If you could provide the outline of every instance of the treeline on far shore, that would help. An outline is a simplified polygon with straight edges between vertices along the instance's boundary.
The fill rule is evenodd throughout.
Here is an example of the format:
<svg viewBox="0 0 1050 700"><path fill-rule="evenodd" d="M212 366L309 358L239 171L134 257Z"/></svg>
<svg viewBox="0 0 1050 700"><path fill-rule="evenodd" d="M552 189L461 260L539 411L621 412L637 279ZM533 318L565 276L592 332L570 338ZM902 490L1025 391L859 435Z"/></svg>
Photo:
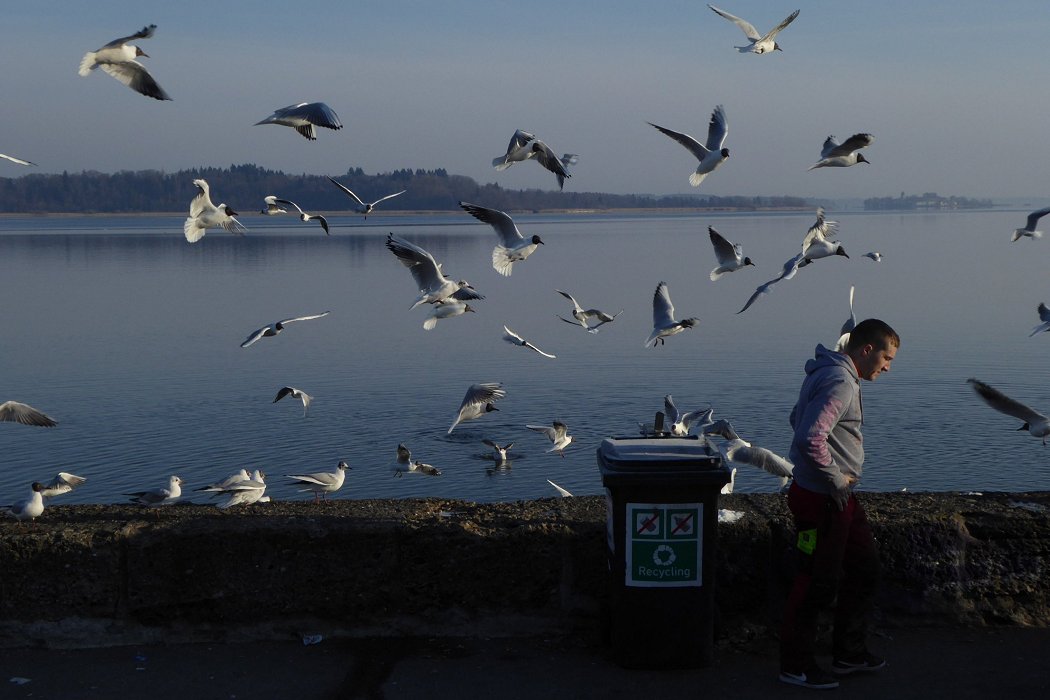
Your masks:
<svg viewBox="0 0 1050 700"><path fill-rule="evenodd" d="M15 178L0 178L0 213L124 213L186 210L195 194L193 179L203 178L209 182L214 203L225 202L236 211L253 212L263 208L262 198L270 194L296 202L307 211L339 211L351 209L351 200L322 175L290 174L247 164L222 168L206 167L169 173L154 170L117 172L110 174L93 171L55 174L28 174ZM595 209L720 209L743 210L812 208L806 199L776 195L769 197L693 195L630 195L533 189L509 190L494 183L480 184L470 177L450 174L443 170L403 169L371 176L358 167L332 176L367 202L404 189L405 194L382 203L384 211L456 211L460 200L504 210Z"/></svg>

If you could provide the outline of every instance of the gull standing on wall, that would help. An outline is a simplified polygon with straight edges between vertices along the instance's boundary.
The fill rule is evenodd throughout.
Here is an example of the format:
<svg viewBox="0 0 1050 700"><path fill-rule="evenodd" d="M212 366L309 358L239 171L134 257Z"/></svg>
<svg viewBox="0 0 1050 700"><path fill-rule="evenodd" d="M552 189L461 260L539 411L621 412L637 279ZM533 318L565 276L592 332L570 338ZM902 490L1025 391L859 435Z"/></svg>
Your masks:
<svg viewBox="0 0 1050 700"><path fill-rule="evenodd" d="M156 28L156 24L150 24L135 34L114 40L93 52L89 52L83 57L78 70L79 76L88 76L95 68L100 68L123 84L144 95L159 100L168 100L172 99L158 84L143 65L135 60L138 56L149 57L140 47L128 43L133 40L152 37Z"/></svg>
<svg viewBox="0 0 1050 700"><path fill-rule="evenodd" d="M29 498L21 500L7 507L5 510L6 515L20 521L30 520L31 521L43 514L44 510L44 504L42 492L44 491L44 485L38 482L33 482L31 486L31 493Z"/></svg>
<svg viewBox="0 0 1050 700"><path fill-rule="evenodd" d="M131 497L132 502L149 507L158 507L171 505L177 501L182 495L181 485L183 483L180 477L172 475L166 488L158 488L150 490L123 494Z"/></svg>
<svg viewBox="0 0 1050 700"><path fill-rule="evenodd" d="M285 475L293 480L293 484L303 487L298 490L302 492L313 492L315 503L320 497L327 501L327 494L332 493L340 489L344 483L346 470L352 469L346 461L340 461L334 472L324 472L296 475Z"/></svg>

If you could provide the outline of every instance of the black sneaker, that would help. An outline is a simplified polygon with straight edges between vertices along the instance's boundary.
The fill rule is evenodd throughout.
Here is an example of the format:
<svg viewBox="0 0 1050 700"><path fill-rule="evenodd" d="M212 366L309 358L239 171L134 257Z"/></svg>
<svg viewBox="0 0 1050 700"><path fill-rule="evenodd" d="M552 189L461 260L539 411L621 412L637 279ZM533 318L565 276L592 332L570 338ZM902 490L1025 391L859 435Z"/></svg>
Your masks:
<svg viewBox="0 0 1050 700"><path fill-rule="evenodd" d="M795 685L812 689L833 689L839 687L839 681L818 668L814 667L806 671L795 673L781 670L779 677L779 681L789 684Z"/></svg>
<svg viewBox="0 0 1050 700"><path fill-rule="evenodd" d="M857 672L871 672L879 670L886 666L886 660L866 651L854 656L840 659L835 659L832 664L832 671L837 675L845 675Z"/></svg>

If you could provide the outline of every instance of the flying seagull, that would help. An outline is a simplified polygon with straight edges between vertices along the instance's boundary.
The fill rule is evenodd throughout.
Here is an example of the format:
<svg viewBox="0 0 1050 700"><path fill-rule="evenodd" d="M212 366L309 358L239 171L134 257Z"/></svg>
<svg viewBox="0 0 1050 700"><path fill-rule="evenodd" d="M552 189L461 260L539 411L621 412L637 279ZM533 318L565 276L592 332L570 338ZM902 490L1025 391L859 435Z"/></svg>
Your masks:
<svg viewBox="0 0 1050 700"><path fill-rule="evenodd" d="M788 460L765 448L753 446L751 443L739 438L724 440L719 446L719 451L726 466L744 465L756 467L781 478L782 489L793 475L793 464Z"/></svg>
<svg viewBox="0 0 1050 700"><path fill-rule="evenodd" d="M1050 331L1050 310L1045 303L1040 303L1037 310L1041 323L1033 328L1029 337L1032 337L1042 332Z"/></svg>
<svg viewBox="0 0 1050 700"><path fill-rule="evenodd" d="M1035 239L1042 237L1042 232L1035 229L1038 220L1050 212L1050 206L1030 213L1027 218L1026 225L1022 228L1015 229L1011 241L1014 242L1023 237L1027 237Z"/></svg>
<svg viewBox="0 0 1050 700"><path fill-rule="evenodd" d="M301 400L304 410L304 418L306 417L308 408L313 398L305 392L295 387L283 386L278 392L272 403L275 403L285 397L290 395L294 398Z"/></svg>
<svg viewBox="0 0 1050 700"><path fill-rule="evenodd" d="M513 345L525 347L531 349L547 358L555 359L556 355L545 352L540 349L504 325L504 334L502 337L503 340Z"/></svg>
<svg viewBox="0 0 1050 700"><path fill-rule="evenodd" d="M210 197L210 187L205 179L197 179L192 182L198 188L198 193L190 203L190 216L184 221L184 234L187 241L191 243L199 241L205 234L208 228L220 227L229 232L241 235L248 229L235 218L237 213L224 203L215 206Z"/></svg>
<svg viewBox="0 0 1050 700"><path fill-rule="evenodd" d="M0 422L15 422L27 425L43 427L54 427L58 423L42 412L26 404L11 400L0 403Z"/></svg>
<svg viewBox="0 0 1050 700"><path fill-rule="evenodd" d="M100 68L123 84L144 95L159 100L168 100L172 99L158 84L143 65L135 60L138 56L149 56L138 47L129 43L133 40L153 37L156 27L154 23L132 35L113 40L96 51L86 53L80 64L78 72L80 76L86 76L96 68Z"/></svg>
<svg viewBox="0 0 1050 700"><path fill-rule="evenodd" d="M241 343L240 347L244 348L248 347L264 337L274 337L283 331L285 326L290 323L300 321L317 319L328 315L331 311L326 311L320 314L284 319L273 323L258 329L254 331Z"/></svg>
<svg viewBox="0 0 1050 700"><path fill-rule="evenodd" d="M395 468L395 474L399 477L406 473L418 473L433 476L441 476L441 471L430 464L412 460L411 451L406 447L404 443L400 443L397 448L397 465Z"/></svg>
<svg viewBox="0 0 1050 700"><path fill-rule="evenodd" d="M455 427L462 422L479 418L489 412L499 410L493 403L498 400L505 397L506 393L499 383L483 383L471 385L463 399L456 418L446 433L451 434Z"/></svg>
<svg viewBox="0 0 1050 700"><path fill-rule="evenodd" d="M974 378L967 380L982 399L991 407L1005 414L1023 421L1023 425L1017 430L1027 430L1032 436L1041 438L1044 446L1050 433L1050 418L1037 412L1021 403L1010 398L994 388Z"/></svg>
<svg viewBox="0 0 1050 700"><path fill-rule="evenodd" d="M809 229L802 243L803 259L798 263L798 267L803 267L818 259L837 255L850 258L838 241L829 241L827 237L829 233L834 233L837 222L826 219L825 210L821 206L817 211L817 220Z"/></svg>
<svg viewBox="0 0 1050 700"><path fill-rule="evenodd" d="M287 209L282 209L281 206L290 206L299 212L299 217L301 221L306 222L313 220L317 220L325 233L330 235L329 224L324 216L308 214L301 209L297 204L289 200L278 198L272 195L264 197L267 208L261 211L262 214L273 215L287 213Z"/></svg>
<svg viewBox="0 0 1050 700"><path fill-rule="evenodd" d="M744 312L760 297L771 292L774 285L782 281L790 279L797 273L799 266L803 259L804 253L798 253L783 264L781 273L776 277L758 286L755 291L737 314Z"/></svg>
<svg viewBox="0 0 1050 700"><path fill-rule="evenodd" d="M457 283L444 275L440 265L428 251L410 242L395 237L390 232L385 245L403 265L408 268L418 287L420 294L409 309L413 309L424 303L438 303L466 289L474 290L464 279Z"/></svg>
<svg viewBox="0 0 1050 700"><path fill-rule="evenodd" d="M570 301L574 306L572 315L575 320L571 321L558 315L557 317L566 322L575 325L579 325L590 333L595 334L599 332L599 327L607 323L614 321L623 311L622 309L615 314L611 315L598 309L583 309L573 296L566 292L556 289L555 291ZM589 325L592 320L599 321L593 325Z"/></svg>
<svg viewBox="0 0 1050 700"><path fill-rule="evenodd" d="M709 236L719 265L710 272L710 280L715 281L725 274L741 269L746 266L755 266L750 257L743 256L741 245L731 243L712 227L708 226Z"/></svg>
<svg viewBox="0 0 1050 700"><path fill-rule="evenodd" d="M344 128L335 112L324 102L304 103L306 102L277 109L272 115L254 125L274 124L292 127L303 136L309 140L316 140L315 126L336 130Z"/></svg>
<svg viewBox="0 0 1050 700"><path fill-rule="evenodd" d="M335 472L324 472L296 475L285 475L293 480L293 484L303 487L298 490L302 492L313 492L315 503L319 497L327 501L327 494L332 493L340 489L344 483L346 470L352 469L346 461L339 461Z"/></svg>
<svg viewBox="0 0 1050 700"><path fill-rule="evenodd" d="M807 169L809 170L825 167L848 167L860 163L871 163L858 151L868 146L873 142L874 136L867 133L859 133L853 135L840 145L833 136L829 136L824 143L819 161Z"/></svg>
<svg viewBox="0 0 1050 700"><path fill-rule="evenodd" d="M44 485L44 488L41 493L43 497L48 498L68 493L85 483L87 479L67 472L59 472L51 481Z"/></svg>
<svg viewBox="0 0 1050 700"><path fill-rule="evenodd" d="M691 152L700 161L694 173L689 176L689 183L694 187L698 187L708 175L725 162L729 156L729 149L723 146L728 132L726 117L723 106L717 105L711 116L706 146L689 135L659 126L650 122L647 123L674 140Z"/></svg>
<svg viewBox="0 0 1050 700"><path fill-rule="evenodd" d="M866 253L861 257L871 258L874 262L881 262L882 256L881 252L875 251L871 251Z"/></svg>
<svg viewBox="0 0 1050 700"><path fill-rule="evenodd" d="M454 295L433 304L430 316L424 322L422 327L426 330L431 330L435 328L438 321L462 315L466 313L476 312L474 308L467 303L455 299Z"/></svg>
<svg viewBox="0 0 1050 700"><path fill-rule="evenodd" d="M666 282L660 282L655 291L653 299L653 330L643 347L655 347L659 344L664 344L666 337L677 334L698 324L699 318L687 318L677 322L674 318L674 308L670 298L669 292Z"/></svg>
<svg viewBox="0 0 1050 700"><path fill-rule="evenodd" d="M664 405L665 425L670 424L670 433L674 436L682 437L687 436L695 425L712 425L713 409L698 410L686 413L680 413L673 401L673 397L669 394L664 396Z"/></svg>
<svg viewBox="0 0 1050 700"><path fill-rule="evenodd" d="M492 267L503 276L511 276L514 263L524 261L544 243L537 234L527 238L523 237L510 216L504 212L460 201L458 205L481 222L491 225L501 242L492 250Z"/></svg>
<svg viewBox="0 0 1050 700"><path fill-rule="evenodd" d="M557 452L564 458L564 449L572 442L573 437L567 434L567 426L563 423L559 421L553 421L552 426L526 425L527 428L542 433L553 443L553 447L546 452Z"/></svg>
<svg viewBox="0 0 1050 700"><path fill-rule="evenodd" d="M493 159L492 164L497 170L502 171L514 163L534 159L542 166L555 174L560 188L563 189L564 180L572 175L567 171L567 166L576 163L579 155L566 153L560 157L545 143L530 133L517 129L512 137L504 155Z"/></svg>
<svg viewBox="0 0 1050 700"><path fill-rule="evenodd" d="M840 329L840 336L835 347L836 352L845 352L846 346L848 344L850 335L857 323L854 308L854 297L855 287L851 284L849 295L849 300L850 316L843 324Z"/></svg>
<svg viewBox="0 0 1050 700"><path fill-rule="evenodd" d="M760 54L769 53L775 50L782 50L775 40L776 35L796 19L800 11L796 10L773 29L763 36L748 22L708 3L709 8L722 17L736 24L743 32L750 43L746 46L733 47L741 53L749 53Z"/></svg>
<svg viewBox="0 0 1050 700"><path fill-rule="evenodd" d="M366 203L348 188L329 176L325 176L334 184L356 203L354 210L358 213L362 213L367 220L367 215L372 212L376 205L384 201L400 195L408 190L403 190L383 197L370 203Z"/></svg>
<svg viewBox="0 0 1050 700"><path fill-rule="evenodd" d="M31 166L35 166L36 164L32 162L25 160L1 153L0 154L0 158L2 158L20 165Z"/></svg>

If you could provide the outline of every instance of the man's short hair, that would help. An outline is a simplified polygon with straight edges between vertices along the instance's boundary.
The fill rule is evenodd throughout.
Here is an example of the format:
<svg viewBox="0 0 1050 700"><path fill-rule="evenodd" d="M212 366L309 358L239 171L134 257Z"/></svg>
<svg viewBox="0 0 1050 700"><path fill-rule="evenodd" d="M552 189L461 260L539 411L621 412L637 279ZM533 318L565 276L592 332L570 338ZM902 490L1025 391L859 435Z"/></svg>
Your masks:
<svg viewBox="0 0 1050 700"><path fill-rule="evenodd" d="M869 344L877 346L883 342L896 348L900 348L900 337L889 325L878 319L871 318L862 321L852 330L845 351L850 352L861 348Z"/></svg>

